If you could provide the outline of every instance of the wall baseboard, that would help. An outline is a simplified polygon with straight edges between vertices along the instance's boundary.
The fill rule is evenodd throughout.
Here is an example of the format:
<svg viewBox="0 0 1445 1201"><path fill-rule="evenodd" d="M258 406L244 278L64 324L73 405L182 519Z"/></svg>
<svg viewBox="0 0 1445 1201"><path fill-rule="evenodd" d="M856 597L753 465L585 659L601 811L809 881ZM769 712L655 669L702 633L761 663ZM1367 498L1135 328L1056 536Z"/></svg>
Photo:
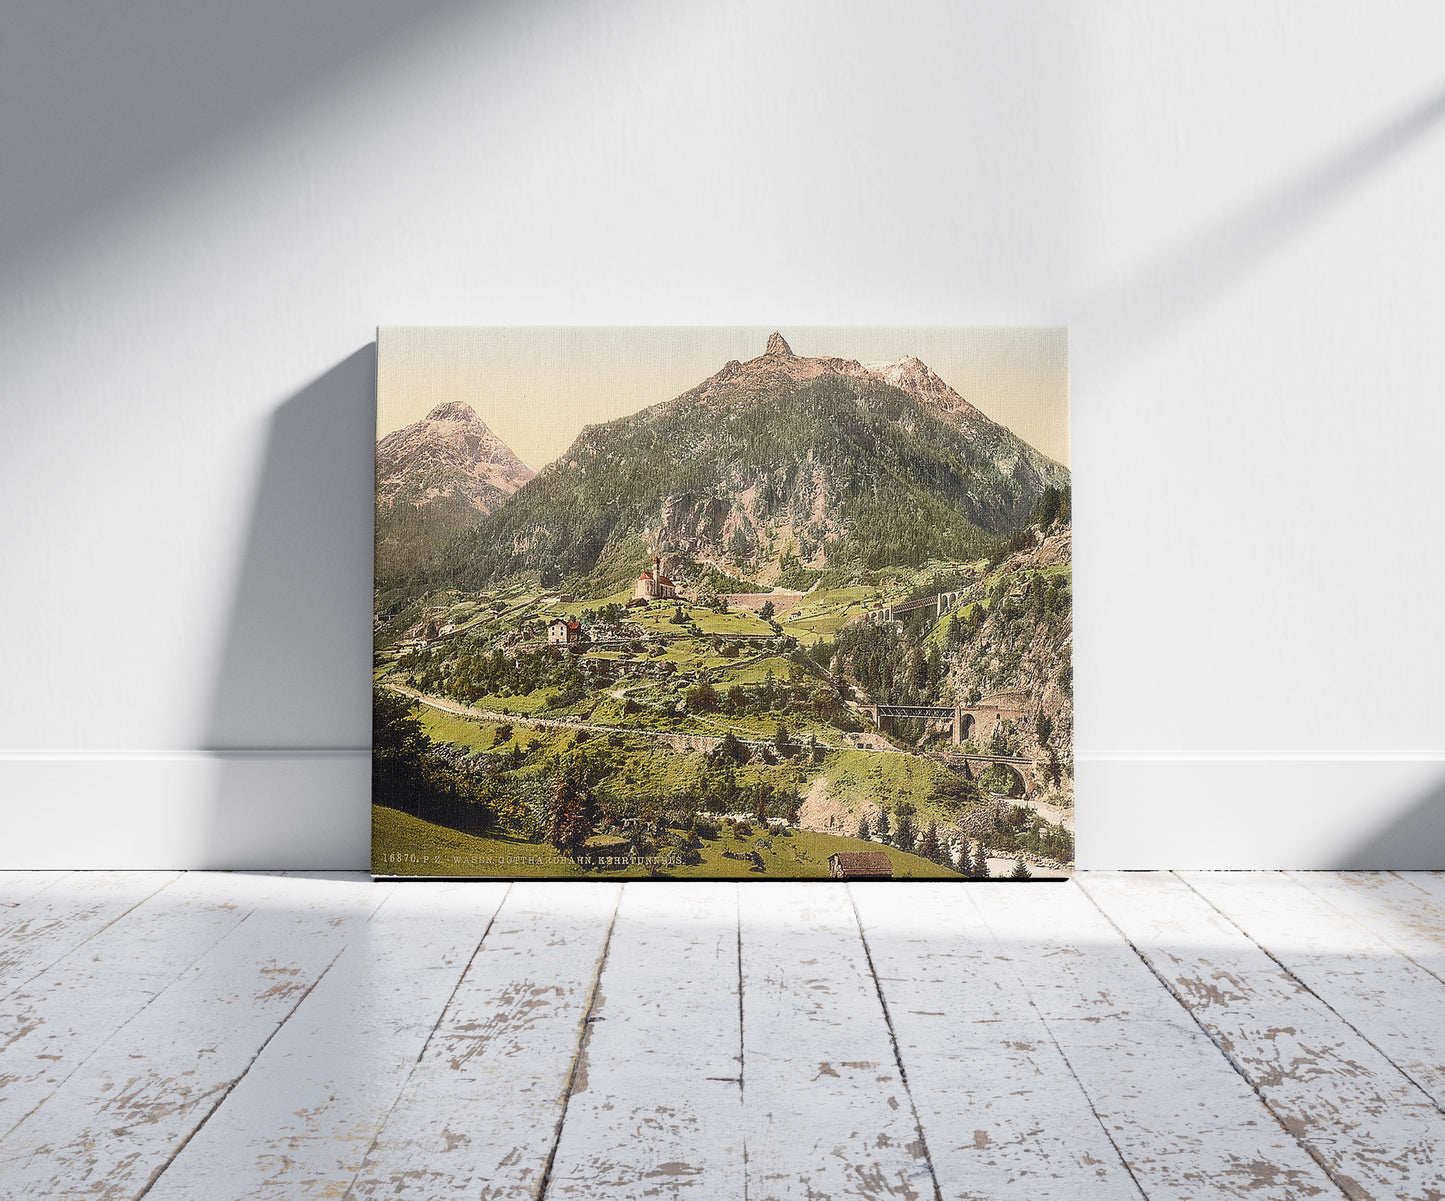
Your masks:
<svg viewBox="0 0 1445 1201"><path fill-rule="evenodd" d="M1078 797L1077 860L1083 869L1445 869L1445 755L1435 752L1180 752L1094 753L1079 755L1076 771Z"/></svg>
<svg viewBox="0 0 1445 1201"><path fill-rule="evenodd" d="M75 752L0 752L0 820L6 835L0 841L0 868L363 870L369 865L369 751L365 749L326 750L265 750L235 751Z"/></svg>
<svg viewBox="0 0 1445 1201"><path fill-rule="evenodd" d="M366 870L369 859L369 755L365 749L139 752L0 752L0 869L72 868ZM1078 861L1084 869L1445 869L1445 755L1435 753L1313 752L1094 752L1078 757Z"/></svg>

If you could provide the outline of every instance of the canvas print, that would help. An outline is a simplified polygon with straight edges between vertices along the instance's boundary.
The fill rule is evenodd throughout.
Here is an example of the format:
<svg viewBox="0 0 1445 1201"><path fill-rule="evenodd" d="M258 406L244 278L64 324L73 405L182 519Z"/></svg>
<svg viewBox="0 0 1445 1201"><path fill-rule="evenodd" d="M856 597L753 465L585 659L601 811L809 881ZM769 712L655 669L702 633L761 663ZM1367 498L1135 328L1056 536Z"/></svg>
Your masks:
<svg viewBox="0 0 1445 1201"><path fill-rule="evenodd" d="M373 872L386 877L1020 880L1066 877L1073 864L1072 552L1066 331L1052 328L456 328L383 328L378 335L374 625Z"/></svg>

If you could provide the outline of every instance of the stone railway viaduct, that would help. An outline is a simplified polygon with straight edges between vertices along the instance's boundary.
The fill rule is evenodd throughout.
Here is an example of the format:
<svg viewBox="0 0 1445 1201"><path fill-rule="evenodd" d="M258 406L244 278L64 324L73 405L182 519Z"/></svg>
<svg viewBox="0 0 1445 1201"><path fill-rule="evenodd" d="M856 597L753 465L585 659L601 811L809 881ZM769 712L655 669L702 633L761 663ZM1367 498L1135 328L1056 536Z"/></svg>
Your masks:
<svg viewBox="0 0 1445 1201"><path fill-rule="evenodd" d="M880 729L894 718L918 718L935 725L951 725L953 746L959 746L968 738L987 741L1004 720L1017 721L1027 716L1027 694L1021 690L991 694L970 705L938 706L915 706L880 704L858 704L857 710L868 715ZM1002 762L1012 767L1023 780L1026 796L1033 794L1035 774L1033 761L1022 757L955 752L936 754L935 758L961 768L969 775L971 767Z"/></svg>
<svg viewBox="0 0 1445 1201"><path fill-rule="evenodd" d="M958 600L962 596L962 592L954 591L904 602L873 610L866 614L866 621L877 624L889 623L898 619L900 615L924 609L933 609L936 617L942 617Z"/></svg>

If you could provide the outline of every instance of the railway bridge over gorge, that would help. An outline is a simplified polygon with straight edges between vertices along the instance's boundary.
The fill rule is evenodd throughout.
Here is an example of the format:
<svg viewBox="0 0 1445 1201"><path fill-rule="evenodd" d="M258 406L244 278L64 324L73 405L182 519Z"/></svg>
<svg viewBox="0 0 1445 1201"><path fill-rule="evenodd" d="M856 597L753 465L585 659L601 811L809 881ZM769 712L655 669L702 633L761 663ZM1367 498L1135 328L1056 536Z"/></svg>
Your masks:
<svg viewBox="0 0 1445 1201"><path fill-rule="evenodd" d="M1027 800L1034 794L1036 769L1033 761L1022 757L983 754L936 752L929 756L953 768L959 770L968 778L973 779L978 771L994 764L1004 764L1018 774L1023 786L1022 799Z"/></svg>
<svg viewBox="0 0 1445 1201"><path fill-rule="evenodd" d="M962 594L959 590L907 601L872 610L866 616L867 621L877 624L889 623L898 619L900 615L931 608L937 618L943 616L957 601Z"/></svg>
<svg viewBox="0 0 1445 1201"><path fill-rule="evenodd" d="M856 706L858 711L868 715L881 730L893 719L910 718L951 727L953 745L957 747L971 737L981 742L990 738L1004 720L1019 721L1027 715L1028 696L1023 690L991 694L970 705L959 704L951 706L864 704ZM973 752L939 752L932 756L972 777L973 771L993 763L1002 763L1011 767L1022 779L1025 798L1034 792L1035 772L1033 761L1022 757Z"/></svg>
<svg viewBox="0 0 1445 1201"><path fill-rule="evenodd" d="M1028 696L1024 690L992 693L971 704L958 704L950 706L920 706L881 704L864 704L856 707L881 728L893 718L918 718L933 723L950 723L955 747L971 737L979 741L990 739L1003 720L1018 721L1027 716Z"/></svg>

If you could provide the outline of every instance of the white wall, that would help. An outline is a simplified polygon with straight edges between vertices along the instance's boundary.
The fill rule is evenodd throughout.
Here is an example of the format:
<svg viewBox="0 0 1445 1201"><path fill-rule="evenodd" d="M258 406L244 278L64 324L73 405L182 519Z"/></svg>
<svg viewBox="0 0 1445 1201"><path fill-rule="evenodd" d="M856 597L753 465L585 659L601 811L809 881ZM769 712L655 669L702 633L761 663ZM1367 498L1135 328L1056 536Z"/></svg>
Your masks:
<svg viewBox="0 0 1445 1201"><path fill-rule="evenodd" d="M971 3L528 3L136 0L120 5L11 4L0 49L0 632L0 861L5 866L363 866L365 855L372 328L379 323L1069 323L1074 357L1080 861L1087 866L1445 866L1445 734L1440 723L1439 449L1445 432L1441 278L1445 201L1445 12L1436 4L989 0Z"/></svg>

